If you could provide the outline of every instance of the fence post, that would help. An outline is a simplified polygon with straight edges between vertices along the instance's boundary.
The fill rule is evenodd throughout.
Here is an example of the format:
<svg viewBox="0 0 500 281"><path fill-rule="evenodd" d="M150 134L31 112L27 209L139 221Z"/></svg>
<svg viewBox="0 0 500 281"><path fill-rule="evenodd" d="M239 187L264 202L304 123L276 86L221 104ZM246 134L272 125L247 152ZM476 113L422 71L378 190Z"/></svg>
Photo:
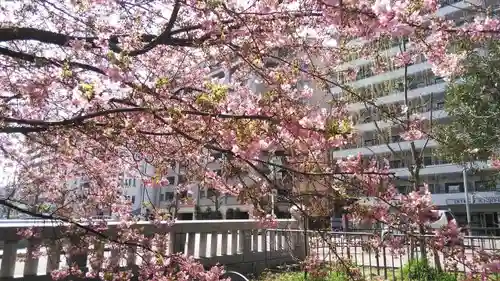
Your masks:
<svg viewBox="0 0 500 281"><path fill-rule="evenodd" d="M293 253L295 257L301 260L305 259L307 255L307 223L306 219L303 215L299 209L295 207L290 208L290 212L292 216L297 222L297 231L293 234L297 237L296 241L296 245L294 245Z"/></svg>

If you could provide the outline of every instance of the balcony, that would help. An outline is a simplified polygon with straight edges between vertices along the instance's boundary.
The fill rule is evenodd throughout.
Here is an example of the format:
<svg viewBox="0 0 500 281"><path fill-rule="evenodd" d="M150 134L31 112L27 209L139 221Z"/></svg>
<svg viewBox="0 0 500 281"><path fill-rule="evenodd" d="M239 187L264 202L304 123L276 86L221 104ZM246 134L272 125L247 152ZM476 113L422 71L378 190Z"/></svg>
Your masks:
<svg viewBox="0 0 500 281"><path fill-rule="evenodd" d="M431 120L432 116L432 120L443 119L448 117L448 113L446 111L442 110L436 110L434 111L429 111L422 114L420 114L420 116L427 120ZM375 126L374 122L367 122L365 123L359 124L354 127L356 131L363 132L378 131L377 126ZM398 123L396 123L392 121L376 121L379 129L383 129L391 127Z"/></svg>
<svg viewBox="0 0 500 281"><path fill-rule="evenodd" d="M420 97L429 95L432 93L439 93L445 91L446 83L440 83L438 84L433 84L425 87L421 87L408 91L408 99L411 100ZM375 103L379 106L379 105L392 104L397 102L404 101L404 92L396 92L396 93L380 97L376 99ZM357 112L366 109L365 103L359 102L357 103L352 103L347 106L347 109L351 112Z"/></svg>
<svg viewBox="0 0 500 281"><path fill-rule="evenodd" d="M420 170L420 175L424 176L428 175L449 174L458 173L462 173L463 169L463 165L451 164L441 164L439 165L432 165L426 166ZM399 168L397 169L391 169L391 172L394 172L396 177L407 178L411 175L408 168ZM488 162L476 162L472 165L476 168L480 170L487 170L491 169Z"/></svg>
<svg viewBox="0 0 500 281"><path fill-rule="evenodd" d="M404 67L394 71L384 73L350 83L350 86L354 88L358 88L380 83L387 80L390 80L404 76ZM423 62L418 64L412 65L407 68L407 75L411 75L431 69L431 65L427 62ZM339 87L330 88L332 93L339 93L343 90Z"/></svg>
<svg viewBox="0 0 500 281"><path fill-rule="evenodd" d="M490 191L488 192L481 192L469 193L469 204L474 205L483 205L500 204L500 192L496 191ZM465 206L465 195L462 191L461 193L437 194L432 194L432 203L438 206L455 205L460 205Z"/></svg>
<svg viewBox="0 0 500 281"><path fill-rule="evenodd" d="M492 211L496 211L498 208L498 204L500 204L500 192L496 191L491 191L489 192L483 192L469 193L469 204L474 205L481 205L485 207L491 206ZM449 193L431 194L432 203L437 206L448 206L465 207L465 196L464 191L460 193ZM380 204L380 202L377 198L373 197L363 197L360 202L367 205Z"/></svg>
<svg viewBox="0 0 500 281"><path fill-rule="evenodd" d="M339 158L346 157L359 154L364 155L373 155L391 153L391 149L395 151L410 151L410 141L404 141L402 142L397 142L393 143L376 145L372 146L365 146L357 148L351 149L332 151L332 158ZM422 149L426 143L425 139L414 141L415 145L417 149ZM425 148L433 148L438 146L437 142L433 140L429 140ZM391 148L389 150L388 146Z"/></svg>
<svg viewBox="0 0 500 281"><path fill-rule="evenodd" d="M470 6L474 5L474 6L478 5L480 6L482 5L482 1L476 0L469 1L453 0L440 0L439 3L441 5L439 10L438 10L436 14L441 17L457 12L467 10Z"/></svg>

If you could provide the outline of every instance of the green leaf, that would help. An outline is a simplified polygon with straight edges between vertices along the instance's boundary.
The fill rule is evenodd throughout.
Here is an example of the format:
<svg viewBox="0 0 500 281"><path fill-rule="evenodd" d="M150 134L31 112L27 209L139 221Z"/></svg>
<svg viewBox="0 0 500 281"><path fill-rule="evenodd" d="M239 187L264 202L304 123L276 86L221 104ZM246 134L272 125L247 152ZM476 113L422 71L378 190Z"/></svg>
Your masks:
<svg viewBox="0 0 500 281"><path fill-rule="evenodd" d="M445 110L452 121L438 126L435 135L436 139L442 144L439 148L438 154L449 161L456 163L468 162L474 160L484 160L500 148L500 89L499 85L500 77L500 46L498 42L493 41L486 44L487 55L483 56L478 53L470 52L466 62L466 71L461 77L447 86L445 98ZM463 49L470 48L470 42L462 41L457 42L458 48Z"/></svg>

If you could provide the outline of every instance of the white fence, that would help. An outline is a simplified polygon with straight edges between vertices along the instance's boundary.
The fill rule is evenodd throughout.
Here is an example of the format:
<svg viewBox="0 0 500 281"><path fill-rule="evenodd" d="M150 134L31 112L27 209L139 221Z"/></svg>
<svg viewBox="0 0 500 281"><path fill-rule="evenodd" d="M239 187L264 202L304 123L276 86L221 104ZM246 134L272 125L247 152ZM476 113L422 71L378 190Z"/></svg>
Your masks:
<svg viewBox="0 0 500 281"><path fill-rule="evenodd" d="M133 226L139 228L146 234L156 234L165 235L170 244L163 250L167 253L180 253L196 257L206 266L214 265L218 263L224 265L227 269L234 270L244 273L252 273L257 274L266 268L271 268L286 263L295 261L304 257L304 242L301 232L284 230L298 228L297 221L293 220L279 220L278 230L263 230L257 221L247 220L180 221L169 227L165 226L161 227L154 226L147 222L141 222ZM7 280L11 279L20 280L50 279L50 272L74 264L84 270L92 267L88 254L95 245L89 246L68 237L64 237L63 229L69 226L59 222L38 220L22 221L17 220L0 224L0 239L3 243L3 248L0 266L0 280ZM103 256L112 260L115 265L131 268L141 265L142 260L136 247L130 246L126 258L121 258L116 251L105 247L100 247ZM65 253L61 244L54 242L62 237L65 244L71 244L83 250L75 256ZM19 230L31 228L40 234L35 238L26 240L19 235ZM108 228L103 233L108 237L117 237L116 222L108 222ZM38 248L42 255L34 255ZM91 233L81 235L96 235Z"/></svg>

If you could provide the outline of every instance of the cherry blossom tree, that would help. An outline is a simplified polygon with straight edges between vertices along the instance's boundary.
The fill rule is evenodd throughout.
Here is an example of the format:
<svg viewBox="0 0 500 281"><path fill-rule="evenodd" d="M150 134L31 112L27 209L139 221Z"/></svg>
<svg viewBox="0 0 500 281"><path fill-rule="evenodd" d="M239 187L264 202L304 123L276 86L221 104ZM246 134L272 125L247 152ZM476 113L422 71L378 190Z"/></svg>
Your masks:
<svg viewBox="0 0 500 281"><path fill-rule="evenodd" d="M40 199L28 200L29 209L18 207L9 197L0 199L0 204L42 218L55 218L75 224L76 229L85 228L95 234L102 228L102 222L85 226L77 222L80 218L94 216L95 210L110 209L122 222L123 239L110 242L127 244L129 240L147 239L130 228L133 221L130 202L120 196L121 184L119 177L125 169L145 177L134 157L136 153L153 156L149 164L160 169L174 162L181 163L190 179L254 205L255 215L268 219L259 207L259 202L276 184L262 172L261 165L273 165L292 173L297 182L312 185L315 193L306 198L298 191L290 201L304 213L313 209L315 196L341 201L352 196L348 191L355 188L360 196L374 196L390 202L396 195L388 167L372 162L366 165L356 156L337 161L325 156L330 150L348 145L356 136L344 102L331 93L331 87L341 87L342 93L373 104L372 98L346 85L355 73L351 68L342 72L343 81L334 78L338 65L348 62L353 55L369 57L378 52L377 42L400 38L411 39L411 52L403 50L397 58L400 64L407 65L413 56L422 55L431 63L436 74L451 80L462 73L463 54L450 52L447 48L455 39L466 38L478 43L498 37L500 22L483 13L472 23L461 27L435 16L437 1L248 1L90 1L15 1L0 3L0 38L1 44L0 147L5 159L24 171L20 178L28 179L17 190L27 198L44 198L43 203L52 205L50 215L44 214ZM222 271L218 266L206 271L191 259L175 254L169 261L160 255L154 262L143 263L140 268L143 279L218 280ZM370 218L362 208L353 208L353 215L396 225L402 218L421 228L433 216L429 193L416 189L400 203L401 213L392 215L384 205L372 211ZM221 152L236 174L216 176L206 167L211 151ZM410 140L422 137L421 122L406 117L404 137ZM285 152L286 166L270 163L263 154L269 155L279 151ZM69 184L75 177L85 178L86 188L80 192L68 192ZM495 267L471 262L475 273L493 272ZM434 246L444 251L441 239L457 233L453 231L441 231ZM227 84L212 78L214 69L225 69ZM39 168L32 170L33 153L44 156ZM118 270L109 266L101 276L108 276ZM355 37L365 40L366 44L350 44ZM61 277L68 273L55 272L53 277ZM87 239L103 239L103 235L95 235ZM300 86L300 81L310 81L309 86ZM150 243L159 243L160 238L154 237Z"/></svg>

